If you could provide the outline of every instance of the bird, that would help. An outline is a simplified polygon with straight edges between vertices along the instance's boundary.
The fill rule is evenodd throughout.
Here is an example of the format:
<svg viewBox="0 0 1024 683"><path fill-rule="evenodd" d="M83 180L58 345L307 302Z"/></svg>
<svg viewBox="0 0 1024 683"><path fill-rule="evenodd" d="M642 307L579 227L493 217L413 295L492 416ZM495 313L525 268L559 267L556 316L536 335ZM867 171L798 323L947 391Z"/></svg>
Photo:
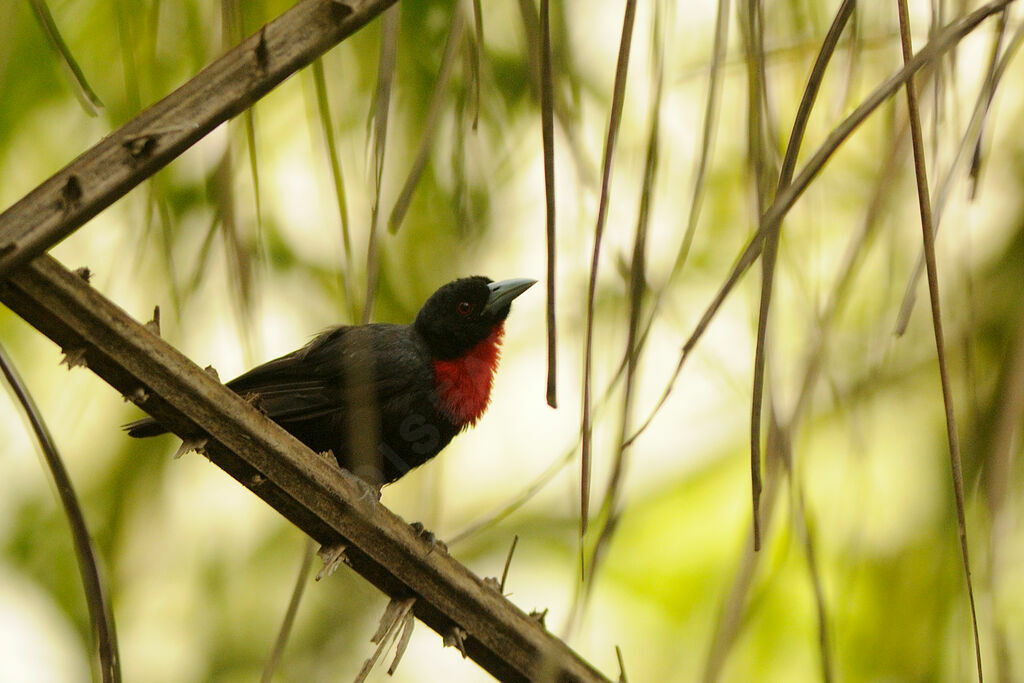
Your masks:
<svg viewBox="0 0 1024 683"><path fill-rule="evenodd" d="M332 454L339 465L378 490L436 456L457 434L478 423L488 406L511 302L537 282L523 277L495 282L481 275L457 279L440 287L426 301L411 324L377 323L338 326L325 330L300 349L253 368L226 384L236 393L249 399L270 418L317 453ZM123 425L129 436L143 439L168 432L151 417Z"/></svg>

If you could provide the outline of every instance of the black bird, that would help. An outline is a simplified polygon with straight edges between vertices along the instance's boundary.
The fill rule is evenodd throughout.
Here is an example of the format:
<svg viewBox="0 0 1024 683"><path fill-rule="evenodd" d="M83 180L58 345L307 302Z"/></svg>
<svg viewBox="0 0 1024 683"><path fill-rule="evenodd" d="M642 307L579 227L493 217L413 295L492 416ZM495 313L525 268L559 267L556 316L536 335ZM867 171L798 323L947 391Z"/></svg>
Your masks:
<svg viewBox="0 0 1024 683"><path fill-rule="evenodd" d="M300 349L252 369L226 385L238 394L253 398L260 410L316 452L332 452L339 465L377 487L394 481L436 455L459 432L477 422L487 408L506 320L512 301L537 281L529 279L513 279L496 282L480 275L456 280L441 287L427 300L411 325L380 323L330 328ZM168 430L150 417L124 426L131 437L151 437Z"/></svg>

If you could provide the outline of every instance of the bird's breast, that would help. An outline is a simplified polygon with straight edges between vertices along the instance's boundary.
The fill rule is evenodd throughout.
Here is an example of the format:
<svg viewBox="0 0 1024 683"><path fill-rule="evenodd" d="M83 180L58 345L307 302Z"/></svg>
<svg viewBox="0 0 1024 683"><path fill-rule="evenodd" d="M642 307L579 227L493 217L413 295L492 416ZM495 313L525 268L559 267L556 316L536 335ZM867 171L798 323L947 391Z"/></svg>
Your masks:
<svg viewBox="0 0 1024 683"><path fill-rule="evenodd" d="M480 342L464 355L454 359L433 361L435 385L441 408L457 426L463 427L475 424L488 408L494 375L500 358L500 346L504 332L504 325L499 323L484 340Z"/></svg>

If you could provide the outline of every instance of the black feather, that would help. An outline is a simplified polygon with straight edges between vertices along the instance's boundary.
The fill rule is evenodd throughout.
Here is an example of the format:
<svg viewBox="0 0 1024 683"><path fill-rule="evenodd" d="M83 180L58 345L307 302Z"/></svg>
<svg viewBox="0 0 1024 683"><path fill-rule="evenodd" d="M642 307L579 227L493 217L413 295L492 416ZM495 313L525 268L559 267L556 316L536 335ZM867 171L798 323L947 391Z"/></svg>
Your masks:
<svg viewBox="0 0 1024 683"><path fill-rule="evenodd" d="M226 385L238 394L252 399L258 408L316 452L332 451L339 464L374 484L389 483L434 456L464 427L440 407L434 379L434 360L456 358L483 340L509 313L508 301L530 285L516 280L517 292L502 291L498 307L487 308L494 287L486 277L460 279L443 287L428 300L412 325L376 324L336 327L323 332L304 347L248 371ZM131 437L150 437L166 432L164 428L150 417L124 426Z"/></svg>

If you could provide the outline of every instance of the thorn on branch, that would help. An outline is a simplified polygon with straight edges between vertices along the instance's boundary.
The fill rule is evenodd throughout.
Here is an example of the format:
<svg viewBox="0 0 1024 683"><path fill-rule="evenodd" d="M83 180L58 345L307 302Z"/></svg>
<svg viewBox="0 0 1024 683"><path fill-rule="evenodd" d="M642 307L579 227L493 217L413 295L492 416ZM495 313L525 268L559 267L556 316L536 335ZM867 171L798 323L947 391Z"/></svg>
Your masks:
<svg viewBox="0 0 1024 683"><path fill-rule="evenodd" d="M468 658L465 648L465 640L468 636L468 632L462 628L456 625L451 627L443 636L443 645L446 647L453 647L457 648L464 658Z"/></svg>
<svg viewBox="0 0 1024 683"><path fill-rule="evenodd" d="M84 346L79 348L71 349L64 349L64 356L61 362L64 365L70 370L76 367L89 367L85 357L87 350Z"/></svg>
<svg viewBox="0 0 1024 683"><path fill-rule="evenodd" d="M269 58L269 52L266 40L266 24L260 30L257 44L254 51L256 62L256 70L257 76L261 77L265 76L268 68Z"/></svg>
<svg viewBox="0 0 1024 683"><path fill-rule="evenodd" d="M140 406L149 400L149 394L142 386L134 388L134 390L123 396L124 400Z"/></svg>
<svg viewBox="0 0 1024 683"><path fill-rule="evenodd" d="M219 382L220 382L219 375L216 369L211 365L204 367L205 372Z"/></svg>
<svg viewBox="0 0 1024 683"><path fill-rule="evenodd" d="M74 270L74 274L79 277L87 283L89 283L93 275L91 269L88 267L84 266L78 268Z"/></svg>
<svg viewBox="0 0 1024 683"><path fill-rule="evenodd" d="M349 564L349 560L346 554L347 545L340 543L329 546L322 546L317 554L323 560L324 565L314 579L319 582L322 578L332 575L342 563Z"/></svg>
<svg viewBox="0 0 1024 683"><path fill-rule="evenodd" d="M540 611L535 609L529 613L529 617L540 624L542 627L546 628L545 620L548 612L548 608L543 609L545 610Z"/></svg>
<svg viewBox="0 0 1024 683"><path fill-rule="evenodd" d="M495 577L485 577L482 582L484 587L492 590L500 594L501 592L501 585L499 580Z"/></svg>
<svg viewBox="0 0 1024 683"><path fill-rule="evenodd" d="M155 150L159 137L159 133L145 133L127 137L122 144L128 153L133 162L143 160L150 157Z"/></svg>
<svg viewBox="0 0 1024 683"><path fill-rule="evenodd" d="M207 444L207 438L190 438L188 439L184 439L172 457L172 459L178 459L188 452L204 453L203 452Z"/></svg>
<svg viewBox="0 0 1024 683"><path fill-rule="evenodd" d="M340 21L346 19L362 7L362 0L334 0L331 4L335 11L339 15L335 18Z"/></svg>
<svg viewBox="0 0 1024 683"><path fill-rule="evenodd" d="M160 309L158 305L154 307L153 318L144 325L146 329L157 337L161 337L160 316Z"/></svg>
<svg viewBox="0 0 1024 683"><path fill-rule="evenodd" d="M80 181L77 175L70 174L61 190L58 205L61 211L69 211L75 208L81 199L83 193Z"/></svg>

